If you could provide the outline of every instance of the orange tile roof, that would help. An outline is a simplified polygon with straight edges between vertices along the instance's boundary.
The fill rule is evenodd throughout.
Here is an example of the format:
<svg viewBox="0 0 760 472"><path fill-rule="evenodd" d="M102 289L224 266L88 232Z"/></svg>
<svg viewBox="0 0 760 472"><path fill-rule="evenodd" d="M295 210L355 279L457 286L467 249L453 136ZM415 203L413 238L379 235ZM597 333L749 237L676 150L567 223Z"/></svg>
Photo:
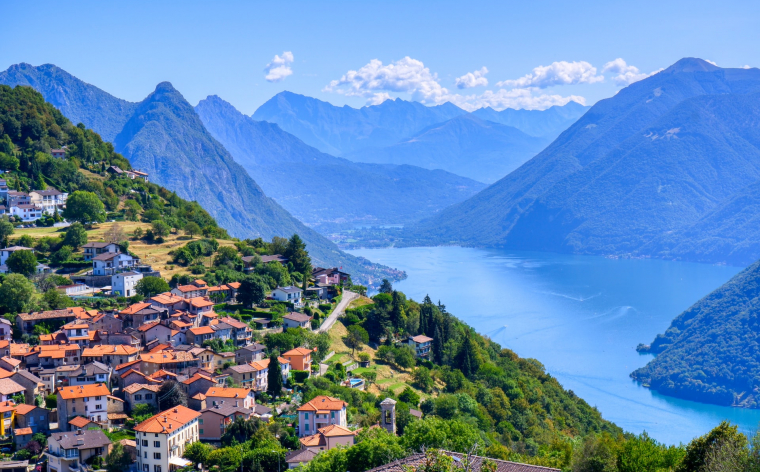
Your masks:
<svg viewBox="0 0 760 472"><path fill-rule="evenodd" d="M88 419L81 416L77 416L68 422L68 424L70 424L78 428L83 428L92 422Z"/></svg>
<svg viewBox="0 0 760 472"><path fill-rule="evenodd" d="M125 378L129 375L133 373L135 373L143 377L147 377L146 375L139 371L134 369L130 369L120 375L121 378ZM135 362L139 362L141 361L137 361Z"/></svg>
<svg viewBox="0 0 760 472"><path fill-rule="evenodd" d="M181 285L174 288L184 293L186 292L190 292L200 290L204 289L203 288L195 286L196 285Z"/></svg>
<svg viewBox="0 0 760 472"><path fill-rule="evenodd" d="M316 434L299 438L299 440L304 447L310 447L325 446L326 442L322 434L316 433Z"/></svg>
<svg viewBox="0 0 760 472"><path fill-rule="evenodd" d="M337 411L341 410L349 404L337 398L321 395L300 406L297 411L316 411L320 410L333 411Z"/></svg>
<svg viewBox="0 0 760 472"><path fill-rule="evenodd" d="M197 400L205 400L206 398L206 397L203 393L199 393L190 398Z"/></svg>
<svg viewBox="0 0 760 472"><path fill-rule="evenodd" d="M138 327L138 331L143 332L144 332L160 324L160 322L158 321L153 321L155 322L145 323Z"/></svg>
<svg viewBox="0 0 760 472"><path fill-rule="evenodd" d="M228 324L233 327L239 329L243 329L248 327L249 326L245 323L228 316L220 319L220 321L221 321Z"/></svg>
<svg viewBox="0 0 760 472"><path fill-rule="evenodd" d="M234 289L239 289L241 285L241 283L239 282L232 282L228 284L226 284L230 287Z"/></svg>
<svg viewBox="0 0 760 472"><path fill-rule="evenodd" d="M215 305L213 304L215 303L209 300L205 298L207 297L194 297L196 298L192 298L188 299L188 302L193 306L199 308Z"/></svg>
<svg viewBox="0 0 760 472"><path fill-rule="evenodd" d="M17 406L14 402L9 400L10 401L0 402L0 413L3 413L14 410Z"/></svg>
<svg viewBox="0 0 760 472"><path fill-rule="evenodd" d="M131 305L124 310L121 311L120 314L124 314L126 315L133 314L143 309L151 306L151 304L142 302L140 303L136 303L132 305Z"/></svg>
<svg viewBox="0 0 760 472"><path fill-rule="evenodd" d="M193 383L198 380L203 379L213 382L215 381L210 377L196 372L193 376L187 379L182 382L184 384L189 385Z"/></svg>
<svg viewBox="0 0 760 472"><path fill-rule="evenodd" d="M135 364L140 363L140 361L141 360L137 359L136 360L128 362L118 365L113 369L116 370L120 370L124 368L128 367Z"/></svg>
<svg viewBox="0 0 760 472"><path fill-rule="evenodd" d="M313 353L313 351L312 350L301 347L297 347L282 354L284 356L305 356Z"/></svg>
<svg viewBox="0 0 760 472"><path fill-rule="evenodd" d="M167 350L168 351L172 351L174 350L172 345L171 344L163 343L159 343L152 347L148 352L155 352Z"/></svg>
<svg viewBox="0 0 760 472"><path fill-rule="evenodd" d="M204 326L202 327L190 328L189 331L195 335L213 334L214 330L209 326Z"/></svg>
<svg viewBox="0 0 760 472"><path fill-rule="evenodd" d="M106 396L110 394L108 387L104 383L99 384L94 384L64 387L58 387L58 394L64 399L69 399L90 397L97 396Z"/></svg>
<svg viewBox="0 0 760 472"><path fill-rule="evenodd" d="M210 387L206 393L207 397L235 398L239 398L241 399L247 397L252 391L251 389L241 388L217 387Z"/></svg>
<svg viewBox="0 0 760 472"><path fill-rule="evenodd" d="M124 388L124 392L129 394L133 394L139 391L144 389L152 391L157 393L160 389L160 385L148 384L144 384L134 383Z"/></svg>
<svg viewBox="0 0 760 472"><path fill-rule="evenodd" d="M25 355L31 353L30 346L29 344L21 343L9 343L10 356L21 355Z"/></svg>
<svg viewBox="0 0 760 472"><path fill-rule="evenodd" d="M155 296L149 299L163 305L170 305L180 303L185 301L185 299L170 293L171 292L166 292Z"/></svg>
<svg viewBox="0 0 760 472"><path fill-rule="evenodd" d="M322 434L327 437L333 437L340 436L355 435L356 433L342 426L336 424L332 424L318 429L318 431Z"/></svg>
<svg viewBox="0 0 760 472"><path fill-rule="evenodd" d="M199 286L199 287L203 287L207 286L207 282L203 280L199 279L196 279L192 282L195 284Z"/></svg>
<svg viewBox="0 0 760 472"><path fill-rule="evenodd" d="M133 428L136 432L155 433L160 433L169 434L200 416L200 413L183 406L179 405L171 409L162 412L142 422Z"/></svg>
<svg viewBox="0 0 760 472"><path fill-rule="evenodd" d="M193 355L187 352L179 351L168 351L164 350L153 353L141 354L140 357L143 362L156 363L160 364L164 363L183 362L191 361L196 359Z"/></svg>
<svg viewBox="0 0 760 472"><path fill-rule="evenodd" d="M25 404L21 404L16 407L16 414L24 415L27 414L37 408L36 406L32 405Z"/></svg>
<svg viewBox="0 0 760 472"><path fill-rule="evenodd" d="M11 372L4 369L0 368L0 379L6 378L11 376L15 374L15 372Z"/></svg>
<svg viewBox="0 0 760 472"><path fill-rule="evenodd" d="M14 435L18 436L29 435L33 434L32 428L28 427L24 427L26 428L20 428L14 429Z"/></svg>
<svg viewBox="0 0 760 472"><path fill-rule="evenodd" d="M82 357L97 357L105 355L132 355L137 353L139 351L135 346L123 345L99 345L84 349L82 353Z"/></svg>
<svg viewBox="0 0 760 472"><path fill-rule="evenodd" d="M172 373L162 369L160 369L147 377L152 378L154 379L159 377L166 376L177 377L177 374Z"/></svg>
<svg viewBox="0 0 760 472"><path fill-rule="evenodd" d="M89 325L85 323L72 322L64 325L61 327L64 329L70 330L71 329L89 329L90 325Z"/></svg>

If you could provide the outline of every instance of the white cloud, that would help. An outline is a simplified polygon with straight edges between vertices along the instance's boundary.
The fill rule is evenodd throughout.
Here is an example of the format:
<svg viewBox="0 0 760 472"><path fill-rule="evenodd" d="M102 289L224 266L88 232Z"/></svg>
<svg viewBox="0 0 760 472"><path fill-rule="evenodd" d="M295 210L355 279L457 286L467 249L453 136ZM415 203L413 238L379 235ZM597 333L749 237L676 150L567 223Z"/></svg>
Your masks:
<svg viewBox="0 0 760 472"><path fill-rule="evenodd" d="M420 61L407 56L401 60L385 65L379 59L374 59L358 70L350 70L339 79L330 82L322 91L341 94L345 96L365 98L367 105L375 105L392 98L390 93L407 93L412 100L431 105L435 105L450 102L468 111L488 106L498 110L506 108L543 109L556 105L563 105L573 100L585 105L585 98L578 96L544 95L533 95L540 88L534 87L517 87L510 90L503 89L496 91L488 90L481 94L463 95L451 92L440 84L437 74L433 73ZM472 75L472 82L480 80L482 85L488 84L484 76L488 70L484 67L480 70L461 77L457 80L468 81L467 76Z"/></svg>
<svg viewBox="0 0 760 472"><path fill-rule="evenodd" d="M597 69L587 62L583 61L576 62L558 61L546 66L539 66L534 68L532 72L518 79L501 81L496 84L499 87L510 88L527 88L531 87L540 88L545 88L558 85L566 85L586 83L590 84L603 81L605 77L596 75Z"/></svg>
<svg viewBox="0 0 760 472"><path fill-rule="evenodd" d="M294 60L294 54L290 51L285 51L281 56L275 55L271 62L267 64L264 70L266 73L265 79L270 82L278 82L283 80L288 76L292 75L292 69L290 66Z"/></svg>
<svg viewBox="0 0 760 472"><path fill-rule="evenodd" d="M606 63L602 69L602 73L610 73L616 75L612 78L618 86L626 86L655 74L663 70L664 69L659 69L650 73L643 73L636 67L632 65L628 65L622 58L618 58Z"/></svg>
<svg viewBox="0 0 760 472"><path fill-rule="evenodd" d="M379 59L374 59L358 70L350 70L339 79L331 81L329 85L325 87L323 91L338 93L348 96L356 96L376 100L376 92L405 92L411 94L412 99L425 103L439 103L447 101L443 98L449 94L448 90L440 85L436 74L431 73L421 61L407 57L385 66Z"/></svg>
<svg viewBox="0 0 760 472"><path fill-rule="evenodd" d="M718 64L716 62L706 59L705 61L717 67L718 67Z"/></svg>
<svg viewBox="0 0 760 472"><path fill-rule="evenodd" d="M748 65L745 65L741 68L746 69L751 69L752 67Z"/></svg>
<svg viewBox="0 0 760 472"><path fill-rule="evenodd" d="M471 88L479 86L488 86L488 79L484 76L488 73L488 69L485 67L480 68L482 69L472 72L470 72L456 79L455 84L459 89Z"/></svg>

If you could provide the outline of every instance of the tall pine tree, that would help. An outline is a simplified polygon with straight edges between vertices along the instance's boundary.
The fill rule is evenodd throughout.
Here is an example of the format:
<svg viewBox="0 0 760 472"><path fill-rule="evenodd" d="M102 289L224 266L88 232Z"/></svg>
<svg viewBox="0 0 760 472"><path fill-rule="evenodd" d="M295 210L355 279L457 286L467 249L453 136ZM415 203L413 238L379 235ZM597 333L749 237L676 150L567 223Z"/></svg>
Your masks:
<svg viewBox="0 0 760 472"><path fill-rule="evenodd" d="M436 325L433 338L433 343L432 348L434 361L440 365L444 365L444 351L443 346L445 342L442 331L438 325Z"/></svg>
<svg viewBox="0 0 760 472"><path fill-rule="evenodd" d="M403 294L394 290L392 294L392 307L390 317L391 322L395 331L398 331L406 326L406 313L405 309L406 301Z"/></svg>
<svg viewBox="0 0 760 472"><path fill-rule="evenodd" d="M268 375L267 379L268 383L267 390L268 394L273 397L279 397L283 387L283 383L281 367L276 353L274 353L270 356L270 360L268 368Z"/></svg>
<svg viewBox="0 0 760 472"><path fill-rule="evenodd" d="M476 374L480 366L480 358L478 352L479 350L477 345L472 338L471 334L468 330L457 354L455 361L455 365L461 370L465 377L470 378Z"/></svg>
<svg viewBox="0 0 760 472"><path fill-rule="evenodd" d="M294 234L289 240L283 255L288 259L288 262L292 264L295 271L304 274L311 274L312 269L310 256L306 250L306 245L302 239L296 234Z"/></svg>

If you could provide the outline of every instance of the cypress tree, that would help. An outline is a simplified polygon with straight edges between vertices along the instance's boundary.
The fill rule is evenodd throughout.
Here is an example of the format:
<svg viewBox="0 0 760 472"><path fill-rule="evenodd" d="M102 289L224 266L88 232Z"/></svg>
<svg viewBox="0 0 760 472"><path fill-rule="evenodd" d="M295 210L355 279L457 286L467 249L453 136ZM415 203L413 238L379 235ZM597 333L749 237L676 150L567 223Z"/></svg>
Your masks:
<svg viewBox="0 0 760 472"><path fill-rule="evenodd" d="M443 346L445 341L443 338L442 332L440 326L436 325L435 330L435 334L433 338L433 353L434 361L440 365L444 365L444 355Z"/></svg>
<svg viewBox="0 0 760 472"><path fill-rule="evenodd" d="M280 396L283 386L282 373L280 364L277 355L273 353L270 357L268 372L268 382L267 391L272 398Z"/></svg>
<svg viewBox="0 0 760 472"><path fill-rule="evenodd" d="M392 294L392 307L390 316L390 320L395 330L398 330L406 325L406 316L403 297L399 292L394 290Z"/></svg>

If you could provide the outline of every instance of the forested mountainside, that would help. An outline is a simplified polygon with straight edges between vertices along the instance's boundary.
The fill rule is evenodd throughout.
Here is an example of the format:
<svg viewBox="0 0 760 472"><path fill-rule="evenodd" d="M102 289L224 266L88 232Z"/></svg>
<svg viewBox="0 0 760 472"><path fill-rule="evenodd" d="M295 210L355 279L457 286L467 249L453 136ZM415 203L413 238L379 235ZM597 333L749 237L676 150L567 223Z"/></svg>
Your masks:
<svg viewBox="0 0 760 472"><path fill-rule="evenodd" d="M117 211L125 212L131 217L139 217L144 211L153 210L152 219L162 221L171 227L181 229L191 222L213 237L226 237L226 231L218 226L213 217L196 202L184 200L176 194L157 184L106 173L107 167L116 166L123 170L132 170L129 161L115 151L111 143L103 141L98 134L82 125L75 126L57 109L45 100L40 93L29 87L0 85L0 166L5 172L3 176L9 188L21 191L44 190L51 186L60 191L69 193L72 200L78 200L77 194L89 195L101 203L97 212L89 211L90 221L103 221L107 215L115 216ZM50 153L51 149L62 149L66 151L66 158L54 158Z"/></svg>
<svg viewBox="0 0 760 472"><path fill-rule="evenodd" d="M638 351L656 354L655 358L646 365L631 374L633 378L651 388L665 394L696 401L753 408L760 408L760 310L760 262L756 262L719 288L700 300L673 320L666 332L657 336L650 346L640 345Z"/></svg>
<svg viewBox="0 0 760 472"><path fill-rule="evenodd" d="M231 235L244 238L286 236L298 233L306 241L315 264L332 267L343 267L346 271L355 275L355 280L367 283L385 277L398 278L404 276L398 272L342 252L332 242L304 225L266 195L247 173L217 141L205 129L191 105L168 83L161 83L150 96L134 107L131 115L114 140L115 149L133 162L134 167L150 172L152 181L174 191L183 198L198 201ZM80 103L78 108L85 109L94 93L77 94L78 90L93 90L75 78L71 79L77 86L73 89L66 89L67 80L46 91L53 93L59 87L66 90L67 101ZM118 113L100 115L92 115L95 125L111 129L109 118L120 119ZM101 92L93 106L104 100ZM55 76L72 77L59 71ZM33 70L26 70L26 76L33 76Z"/></svg>
<svg viewBox="0 0 760 472"><path fill-rule="evenodd" d="M256 120L239 112L229 103L216 96L210 96L199 102L195 109L206 129L215 137L261 186L265 192L303 222L317 228L320 223L344 221L346 225L389 223L407 223L430 215L475 194L486 186L478 182L442 171L433 171L411 166L361 164L326 154L306 144L296 137L284 131L276 124Z"/></svg>
<svg viewBox="0 0 760 472"><path fill-rule="evenodd" d="M393 145L381 148L370 148L347 154L347 158L355 161L397 164L409 164L429 169L440 169L485 183L492 183L505 176L542 150L551 141L547 138L530 136L516 128L481 119L472 114L465 114L444 122L432 125L409 137Z"/></svg>
<svg viewBox="0 0 760 472"><path fill-rule="evenodd" d="M759 69L722 69L699 59L683 59L664 71L625 88L611 98L599 102L546 149L511 174L465 202L453 206L406 231L407 243L452 243L562 252L688 258L695 243L678 245L681 232L700 223L703 218L714 228L720 228L712 212L745 192L760 179L760 129L758 121L760 81ZM725 249L705 255L703 259L718 263L737 256ZM724 210L740 210L737 206L727 206ZM747 265L754 260L740 259ZM757 251L757 245L746 254Z"/></svg>
<svg viewBox="0 0 760 472"><path fill-rule="evenodd" d="M429 107L416 102L411 102L399 99L384 101L381 105L368 106L357 109L347 106L339 107L317 99L285 91L276 95L258 108L252 116L253 119L277 124L285 131L296 136L307 144L332 155L339 156L361 149L392 145L428 126L448 120L467 112L450 103Z"/></svg>
<svg viewBox="0 0 760 472"><path fill-rule="evenodd" d="M57 108L73 123L83 123L88 127L96 130L105 141L112 142L134 111L138 104L117 98L98 88L82 81L52 64L45 64L37 67L24 63L10 66L6 71L0 72L0 83L14 87L18 85L28 85L41 92L47 101Z"/></svg>
<svg viewBox="0 0 760 472"><path fill-rule="evenodd" d="M531 110L507 108L501 111L497 111L489 107L478 109L471 114L481 119L513 127L531 136L542 137L550 141L555 139L583 115L590 107L582 105L574 101L570 101L564 106L555 105L545 110Z"/></svg>

